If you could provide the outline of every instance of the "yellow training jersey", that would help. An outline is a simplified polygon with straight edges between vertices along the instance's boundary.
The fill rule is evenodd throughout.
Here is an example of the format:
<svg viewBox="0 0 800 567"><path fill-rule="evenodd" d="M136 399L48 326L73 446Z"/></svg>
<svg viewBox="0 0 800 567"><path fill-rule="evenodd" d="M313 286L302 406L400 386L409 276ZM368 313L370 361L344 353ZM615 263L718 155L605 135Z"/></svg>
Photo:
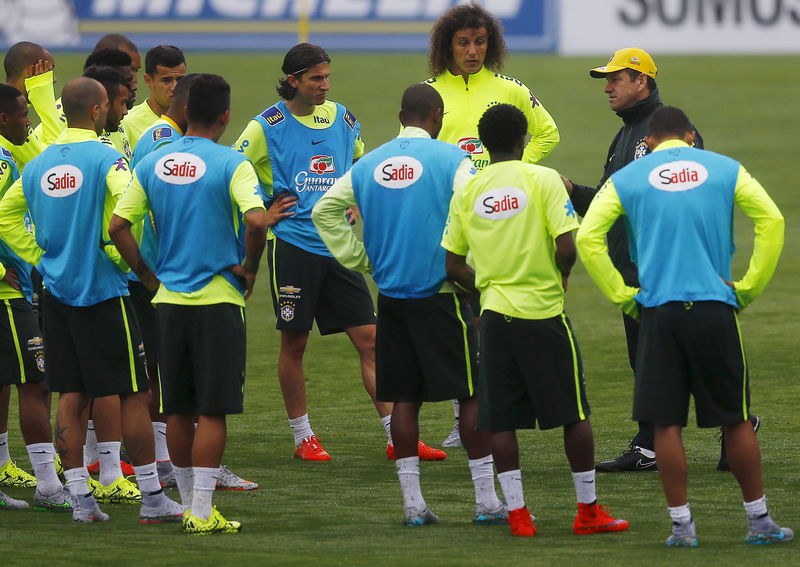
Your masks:
<svg viewBox="0 0 800 567"><path fill-rule="evenodd" d="M127 136L131 153L133 152L138 141L144 132L150 128L154 122L160 118L160 115L153 111L148 102L149 98L140 104L133 107L122 120L122 127Z"/></svg>
<svg viewBox="0 0 800 567"><path fill-rule="evenodd" d="M481 293L481 309L525 319L545 319L559 315L563 311L564 293L561 274L555 262L555 238L578 228L579 224L568 195L558 173L552 169L516 161L504 161L490 165L454 193L442 242L444 249L462 256L471 253L471 263L475 270L476 287Z"/></svg>
<svg viewBox="0 0 800 567"><path fill-rule="evenodd" d="M469 82L465 84L463 76L453 74L448 71L425 82L438 91L444 102L444 113L443 126L438 139L458 146L470 154L477 169L483 169L490 164L489 152L480 141L478 134L478 122L487 109L496 104L509 104L521 110L528 120L528 131L531 137L522 158L526 163L537 163L550 153L561 140L554 120L528 87L518 80L492 71L484 67L476 73L469 76Z"/></svg>

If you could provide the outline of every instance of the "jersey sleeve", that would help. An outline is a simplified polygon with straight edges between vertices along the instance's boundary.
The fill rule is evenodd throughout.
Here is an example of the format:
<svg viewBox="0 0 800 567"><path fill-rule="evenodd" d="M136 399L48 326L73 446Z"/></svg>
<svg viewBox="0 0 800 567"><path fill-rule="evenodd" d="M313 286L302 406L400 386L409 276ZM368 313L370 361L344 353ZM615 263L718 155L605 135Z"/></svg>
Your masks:
<svg viewBox="0 0 800 567"><path fill-rule="evenodd" d="M365 151L365 145L359 134L356 138L354 144L354 161L360 158L364 155Z"/></svg>
<svg viewBox="0 0 800 567"><path fill-rule="evenodd" d="M117 249L112 242L108 230L111 218L117 205L130 183L131 175L126 160L121 154L108 171L106 177L106 196L104 204L102 237L105 244L104 251L110 260L116 264L121 270L126 272L131 269L122 258ZM137 242L141 242L142 223L133 224L131 230Z"/></svg>
<svg viewBox="0 0 800 567"><path fill-rule="evenodd" d="M49 71L40 75L30 77L25 80L25 86L28 92L28 97L41 121L41 132L37 134L40 142L46 146L52 144L65 128L66 124L61 119L61 111L56 106L53 79L53 71Z"/></svg>
<svg viewBox="0 0 800 567"><path fill-rule="evenodd" d="M473 163L469 157L465 157L458 166L453 179L453 193L460 187L464 185L476 175L477 171Z"/></svg>
<svg viewBox="0 0 800 567"><path fill-rule="evenodd" d="M113 214L125 219L133 225L138 224L146 215L149 209L148 199L135 171L128 186L114 208Z"/></svg>
<svg viewBox="0 0 800 567"><path fill-rule="evenodd" d="M528 132L531 137L524 151L522 160L527 163L537 163L552 152L560 140L559 131L553 118L531 91L523 85L518 91L520 98L518 107L522 110L528 121Z"/></svg>
<svg viewBox="0 0 800 567"><path fill-rule="evenodd" d="M443 233L441 246L447 250L457 255L466 256L469 251L469 246L464 233L460 216L460 210L462 201L466 198L465 190L467 186L463 185L454 192L450 204L449 213Z"/></svg>
<svg viewBox="0 0 800 567"><path fill-rule="evenodd" d="M237 166L231 179L230 188L231 198L243 215L247 212L254 209L264 209L264 200L263 195L256 172L249 161L244 161Z"/></svg>
<svg viewBox="0 0 800 567"><path fill-rule="evenodd" d="M347 208L357 204L350 170L341 177L335 183L319 200L312 209L312 220L321 238L332 255L344 266L349 269L365 273L371 272L371 266L363 243L358 240L350 226L343 220Z"/></svg>
<svg viewBox="0 0 800 567"><path fill-rule="evenodd" d="M639 290L626 285L621 274L614 266L611 260L605 238L607 233L618 217L625 213L617 192L612 180L609 179L598 193L582 222L577 234L576 243L581 260L589 274L604 294L625 313L633 317L638 317L638 307L634 298Z"/></svg>
<svg viewBox="0 0 800 567"><path fill-rule="evenodd" d="M565 187L560 177L556 171L548 170L544 181L541 185L544 208L546 214L548 230L551 237L555 239L562 234L577 229L579 225L576 213Z"/></svg>
<svg viewBox="0 0 800 567"><path fill-rule="evenodd" d="M237 151L245 155L251 161L268 201L273 198L273 178L270 158L266 138L261 124L255 120L249 121L244 130L232 147Z"/></svg>
<svg viewBox="0 0 800 567"><path fill-rule="evenodd" d="M742 279L734 283L735 291L740 307L746 307L761 294L774 273L784 242L784 219L776 205L759 182L750 175L745 168L740 166L734 193L734 202L754 222L755 237L753 251L747 271Z"/></svg>
<svg viewBox="0 0 800 567"><path fill-rule="evenodd" d="M19 256L25 261L35 266L38 264L44 252L37 243L34 236L26 227L24 218L28 208L28 204L25 198L22 186L22 178L18 178L0 201L0 238Z"/></svg>

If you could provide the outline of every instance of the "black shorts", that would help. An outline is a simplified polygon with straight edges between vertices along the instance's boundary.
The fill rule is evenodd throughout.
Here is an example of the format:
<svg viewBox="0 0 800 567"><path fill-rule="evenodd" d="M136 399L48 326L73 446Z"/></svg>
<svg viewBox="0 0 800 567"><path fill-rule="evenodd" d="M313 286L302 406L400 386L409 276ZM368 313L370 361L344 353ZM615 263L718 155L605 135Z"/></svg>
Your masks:
<svg viewBox="0 0 800 567"><path fill-rule="evenodd" d="M130 297L135 311L141 334L146 357L146 363L149 368L158 365L158 337L156 311L155 307L151 302L156 293L149 290L139 281L129 281L129 287Z"/></svg>
<svg viewBox="0 0 800 567"><path fill-rule="evenodd" d="M472 397L474 393L474 379L477 368L476 352L477 346L477 333L467 305L462 303L454 293L439 293L425 298L401 299L391 298L381 294L378 298L378 314L376 334L376 374L377 400L388 402L439 401Z"/></svg>
<svg viewBox="0 0 800 567"><path fill-rule="evenodd" d="M478 399L478 429L496 432L533 428L536 424L543 430L571 424L587 419L591 413L586 395L581 358L569 319L563 314L549 319L535 320L508 317L486 309L482 314L480 324L481 358L479 377L480 393Z"/></svg>
<svg viewBox="0 0 800 567"><path fill-rule="evenodd" d="M134 393L147 390L149 386L144 361L144 349L132 304L129 297L114 297L91 306L77 307L61 303L45 289L39 299L43 322L43 334L47 350L47 366L46 373L52 391L61 393L82 392L93 398Z"/></svg>
<svg viewBox="0 0 800 567"><path fill-rule="evenodd" d="M749 419L749 380L745 356L735 309L728 304L714 301L697 302L670 302L654 308L642 308L641 313L635 382L633 416L635 420L661 425L687 425L690 393L694 398L697 426L702 427L715 427L737 423Z"/></svg>
<svg viewBox="0 0 800 567"><path fill-rule="evenodd" d="M161 358L159 366L162 411L166 414L213 415L239 414L243 412L243 393L245 378L246 352L246 340L244 308L230 303L206 305L182 305L159 303L157 307L158 314Z"/></svg>
<svg viewBox="0 0 800 567"><path fill-rule="evenodd" d="M23 298L3 299L0 305L1 312L0 317L0 386L41 382L45 379L44 343L32 304Z"/></svg>
<svg viewBox="0 0 800 567"><path fill-rule="evenodd" d="M344 267L334 258L311 253L275 237L268 242L268 263L271 277L270 282L277 329L284 330L311 331L315 319L321 335L337 333L349 328L375 323L374 305L364 277L360 274Z"/></svg>

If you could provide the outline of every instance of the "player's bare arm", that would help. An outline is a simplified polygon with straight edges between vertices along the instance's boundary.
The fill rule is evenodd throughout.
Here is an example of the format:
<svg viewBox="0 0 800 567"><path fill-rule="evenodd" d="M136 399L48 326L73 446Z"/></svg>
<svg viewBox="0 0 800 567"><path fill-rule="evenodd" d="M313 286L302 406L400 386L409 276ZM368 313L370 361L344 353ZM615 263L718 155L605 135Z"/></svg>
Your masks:
<svg viewBox="0 0 800 567"><path fill-rule="evenodd" d="M475 274L474 269L467 264L466 257L447 251L446 254L446 271L449 281L455 284L458 289L469 294L477 294L478 292L475 286Z"/></svg>
<svg viewBox="0 0 800 567"><path fill-rule="evenodd" d="M134 272L146 288L151 291L156 291L161 283L156 276L144 260L136 240L131 231L131 225L130 221L115 214L112 217L109 226L109 234L121 256Z"/></svg>

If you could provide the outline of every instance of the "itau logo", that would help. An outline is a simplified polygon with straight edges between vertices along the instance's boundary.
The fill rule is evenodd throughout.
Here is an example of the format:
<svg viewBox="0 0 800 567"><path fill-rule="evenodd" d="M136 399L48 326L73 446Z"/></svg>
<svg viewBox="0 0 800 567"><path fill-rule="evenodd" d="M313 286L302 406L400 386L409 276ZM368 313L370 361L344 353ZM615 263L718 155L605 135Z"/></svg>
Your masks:
<svg viewBox="0 0 800 567"><path fill-rule="evenodd" d="M70 165L59 165L46 171L42 177L40 183L42 191L48 196L60 198L74 194L82 187L83 177L81 170L74 166Z"/></svg>
<svg viewBox="0 0 800 567"><path fill-rule="evenodd" d="M336 172L335 168L333 156L327 155L316 155L311 158L309 167L309 171L318 174L327 174Z"/></svg>
<svg viewBox="0 0 800 567"><path fill-rule="evenodd" d="M520 213L527 205L528 198L526 193L520 189L515 187L504 187L490 190L484 193L477 198L474 204L474 212L481 217L490 220L502 220L510 218Z"/></svg>
<svg viewBox="0 0 800 567"><path fill-rule="evenodd" d="M697 162L684 160L666 163L658 166L651 171L648 177L648 181L655 189L672 192L680 192L690 190L698 187L704 183L709 178L708 170L701 164Z"/></svg>
<svg viewBox="0 0 800 567"><path fill-rule="evenodd" d="M181 152L175 152L166 155L156 162L155 169L156 176L163 181L175 185L186 185L197 181L203 177L207 170L206 163L199 157L193 154Z"/></svg>
<svg viewBox="0 0 800 567"><path fill-rule="evenodd" d="M373 172L373 177L376 182L382 186L391 189L402 189L407 187L419 180L423 173L423 164L414 158L409 156L395 156L385 160L377 165Z"/></svg>
<svg viewBox="0 0 800 567"><path fill-rule="evenodd" d="M460 139L457 143L458 147L472 155L484 154L484 148L482 143L479 138L471 137L466 137Z"/></svg>

